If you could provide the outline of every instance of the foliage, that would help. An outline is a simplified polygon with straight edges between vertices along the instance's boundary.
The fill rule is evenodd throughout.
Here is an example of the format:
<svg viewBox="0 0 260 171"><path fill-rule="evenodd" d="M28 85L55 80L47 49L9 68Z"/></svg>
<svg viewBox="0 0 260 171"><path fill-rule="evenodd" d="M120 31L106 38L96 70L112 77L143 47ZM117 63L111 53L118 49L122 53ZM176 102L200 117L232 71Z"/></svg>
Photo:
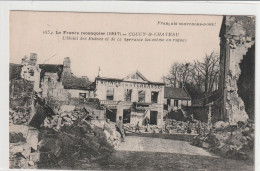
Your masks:
<svg viewBox="0 0 260 171"><path fill-rule="evenodd" d="M182 87L184 86L188 91L192 97L201 97L204 95L206 95L211 93L217 89L219 73L219 56L214 52L209 53L211 54L206 54L203 60L202 61L196 60L195 60L191 63L176 63L178 62L173 63L169 71L168 75L164 76L162 78L164 82L168 85L175 87Z"/></svg>

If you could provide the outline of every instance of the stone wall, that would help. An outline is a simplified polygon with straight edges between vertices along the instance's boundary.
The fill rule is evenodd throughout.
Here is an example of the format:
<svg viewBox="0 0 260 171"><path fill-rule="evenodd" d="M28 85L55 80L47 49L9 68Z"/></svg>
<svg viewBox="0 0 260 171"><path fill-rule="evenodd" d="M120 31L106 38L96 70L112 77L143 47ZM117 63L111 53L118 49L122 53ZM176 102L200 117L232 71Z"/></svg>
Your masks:
<svg viewBox="0 0 260 171"><path fill-rule="evenodd" d="M37 64L37 54L33 53L30 53L30 55L25 55L22 59L22 65L21 78L23 78L29 81L33 81L35 83L34 86L34 91L38 92L41 91L39 87L40 81L40 71L41 71L38 65Z"/></svg>
<svg viewBox="0 0 260 171"><path fill-rule="evenodd" d="M45 72L44 76L41 82L42 96L42 97L46 97L51 96L62 99L65 99L67 97L67 93L64 89L61 82L58 81L58 74L56 73Z"/></svg>
<svg viewBox="0 0 260 171"><path fill-rule="evenodd" d="M247 53L243 58L243 59L240 64L241 73L237 83L238 87L238 94L242 99L244 101L245 109L250 119L254 120L254 116L255 96L255 45L249 49Z"/></svg>
<svg viewBox="0 0 260 171"><path fill-rule="evenodd" d="M220 40L221 38L220 47L220 80L219 86L222 96L220 103L222 107L220 114L222 120L228 120L231 124L235 124L239 121L245 121L249 118L245 110L245 106L244 102L238 94L239 88L237 83L241 74L240 64L243 58L247 53L249 48L253 46L255 42L255 19L253 16L249 17L245 16L225 16L223 20L222 25L220 32ZM252 77L252 74L247 76Z"/></svg>
<svg viewBox="0 0 260 171"><path fill-rule="evenodd" d="M28 126L35 113L33 93L34 87L35 82L26 80L22 78L18 79L11 79L9 83L10 88L9 105L9 147L9 156L10 168L35 168L35 154L34 152L37 148L38 132L35 128Z"/></svg>
<svg viewBox="0 0 260 171"><path fill-rule="evenodd" d="M22 79L14 79L10 80L9 85L10 96L9 97L9 109L10 107L9 115L9 119L10 123L21 124L25 123L29 123L30 119L31 119L34 112L34 101L33 96L34 82L25 80L25 79L20 78Z"/></svg>

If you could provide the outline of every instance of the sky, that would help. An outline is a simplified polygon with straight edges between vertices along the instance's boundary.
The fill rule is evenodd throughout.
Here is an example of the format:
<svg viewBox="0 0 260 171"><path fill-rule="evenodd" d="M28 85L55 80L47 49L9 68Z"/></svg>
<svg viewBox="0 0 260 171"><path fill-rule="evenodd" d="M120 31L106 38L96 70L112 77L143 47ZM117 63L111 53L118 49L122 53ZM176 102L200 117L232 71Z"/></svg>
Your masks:
<svg viewBox="0 0 260 171"><path fill-rule="evenodd" d="M27 54L34 53L38 53L38 64L62 64L65 57L70 57L72 72L78 76L88 76L92 82L98 73L100 67L100 76L104 77L119 78L123 78L138 69L149 81L161 81L162 76L168 73L171 65L175 62L191 62L195 60L202 60L205 55L213 51L219 54L219 33L222 20L222 16L202 15L177 15L155 14L130 14L108 13L87 13L65 12L40 12L18 11L12 11L10 14L10 63L20 63L22 58ZM104 32L105 36L92 36L84 34L90 32ZM65 40L67 36L80 38L82 37L88 40ZM158 39L156 38L164 39L164 42L152 41L144 41L144 39ZM143 39L143 41L125 41L125 39L136 39L134 38ZM118 32L122 35L108 35L108 32ZM98 38L103 38L103 40L89 40L89 37ZM77 32L80 34L62 34L65 32ZM191 25L191 23L201 23L204 25ZM45 34L50 30L54 34ZM184 41L175 43L176 39ZM186 25L180 25L180 23L186 23ZM115 37L115 41L110 40ZM165 40L171 39L171 42Z"/></svg>

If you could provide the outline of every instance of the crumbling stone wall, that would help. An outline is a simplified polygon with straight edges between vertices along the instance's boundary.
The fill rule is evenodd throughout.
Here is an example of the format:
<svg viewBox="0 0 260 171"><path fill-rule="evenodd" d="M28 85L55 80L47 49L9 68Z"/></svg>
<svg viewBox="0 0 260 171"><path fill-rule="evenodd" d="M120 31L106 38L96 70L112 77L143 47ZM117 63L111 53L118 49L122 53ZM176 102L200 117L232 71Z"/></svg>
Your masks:
<svg viewBox="0 0 260 171"><path fill-rule="evenodd" d="M38 92L41 91L39 87L40 81L40 69L38 65L37 64L37 54L33 53L28 54L30 55L25 55L22 59L21 65L22 63L21 78L27 79L26 80L35 82L34 87L34 91Z"/></svg>
<svg viewBox="0 0 260 171"><path fill-rule="evenodd" d="M35 107L34 114L31 120L27 119L22 112L15 113L10 106L10 115L9 164L9 168L20 168L25 169L42 168L46 169L56 167L66 166L78 168L76 164L77 160L84 159L90 166L94 160L108 156L118 144L120 140L120 135L116 130L115 123L106 123L105 121L97 120L91 121L85 118L90 115L93 116L100 110L86 106L87 109L79 109L72 105L64 105L57 109L52 109L45 100L41 98L36 94L32 95L33 91L33 84L31 84L30 93L31 100L34 99L31 105ZM24 103L19 103L21 108L27 109L29 106ZM11 83L12 90L17 90ZM29 88L24 86L23 83L22 88ZM23 89L19 92L24 93L24 90ZM28 81L21 79L27 83Z"/></svg>
<svg viewBox="0 0 260 171"><path fill-rule="evenodd" d="M249 49L247 53L244 57L240 64L241 73L237 83L238 87L238 94L242 99L244 102L245 106L245 110L251 120L254 120L254 109L255 101L254 103L255 95L255 45Z"/></svg>
<svg viewBox="0 0 260 171"><path fill-rule="evenodd" d="M44 75L43 79L41 81L42 97L46 98L51 97L52 97L59 100L64 100L68 101L69 96L68 95L68 90L64 89L64 85L63 87L62 82L58 81L59 79L58 74L56 73L45 72Z"/></svg>
<svg viewBox="0 0 260 171"><path fill-rule="evenodd" d="M239 88L237 83L239 78L241 74L240 64L243 58L247 53L249 48L253 46L255 42L255 17L251 16L225 16L223 20L222 25L220 32L220 36L221 40L220 45L221 50L220 51L220 84L219 86L222 92L222 98L220 102L223 108L220 114L223 120L228 120L231 124L235 124L239 121L245 121L249 118L245 110L245 106L244 102L241 98L238 93ZM252 77L250 74L248 77Z"/></svg>
<svg viewBox="0 0 260 171"><path fill-rule="evenodd" d="M33 115L34 105L33 106L34 101L33 96L34 82L25 80L26 79L19 78L21 79L13 79L9 81L9 92L10 90L9 105L10 109L9 114L9 120L10 124L28 124Z"/></svg>
<svg viewBox="0 0 260 171"><path fill-rule="evenodd" d="M33 156L36 154L34 152L37 148L37 140L38 132L35 128L28 126L35 112L34 107L34 100L33 95L34 85L34 81L29 81L22 78L12 79L9 82L10 90L9 88L10 93L9 102L9 144L9 160L10 168L35 168L34 164L35 160Z"/></svg>

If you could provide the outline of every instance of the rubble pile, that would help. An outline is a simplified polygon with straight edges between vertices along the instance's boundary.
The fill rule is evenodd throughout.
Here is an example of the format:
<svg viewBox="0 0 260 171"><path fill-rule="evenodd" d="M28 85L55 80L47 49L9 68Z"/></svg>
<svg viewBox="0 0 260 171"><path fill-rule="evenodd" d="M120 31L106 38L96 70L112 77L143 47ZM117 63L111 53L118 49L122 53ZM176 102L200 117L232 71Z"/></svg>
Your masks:
<svg viewBox="0 0 260 171"><path fill-rule="evenodd" d="M60 111L55 115L51 117L47 117L45 118L43 126L47 128L51 128L57 131L61 129L62 127L67 126L71 126L82 120L92 127L92 129L102 129L106 136L107 141L113 146L117 146L119 144L121 135L116 130L115 123L111 122L108 123L103 120L95 119L97 118L94 119L95 114L91 108L74 108L74 110L69 111L67 110L63 111L65 110Z"/></svg>
<svg viewBox="0 0 260 171"><path fill-rule="evenodd" d="M70 126L77 120L85 116L89 113L88 112L85 108L81 109L75 109L72 111L64 111L58 112L52 117L47 117L45 118L43 126L45 127L52 128L56 130L58 130L63 126L65 125Z"/></svg>
<svg viewBox="0 0 260 171"><path fill-rule="evenodd" d="M99 120L97 116L102 114L99 109L92 105L77 106L75 105L60 105L54 101L50 103L56 105L50 105L48 100L42 98L30 89L28 92L24 90L18 91L17 92L28 95L22 100L19 98L10 98L9 119L9 167L13 168L32 169L36 168L53 169L67 169L80 168L83 162L87 166L94 165L95 161L101 158L106 157L111 154L115 147L120 141L120 134L116 131L114 123L108 123ZM23 88L27 88L25 85Z"/></svg>
<svg viewBox="0 0 260 171"><path fill-rule="evenodd" d="M83 119L71 125L65 125L59 129L59 131L49 128L43 127L38 130L29 126L23 125L12 125L10 132L10 168L30 168L28 169L37 168L58 168L62 167L69 168L78 168L77 163L78 165L80 159L84 159L84 162L90 166L95 160L106 157L112 153L114 149L113 147L119 143L120 137L111 124L103 123L104 127L103 128Z"/></svg>
<svg viewBox="0 0 260 171"><path fill-rule="evenodd" d="M53 129L47 128L43 128L40 132L41 137L38 145L41 152L49 154L48 160L40 160L37 164L38 168L67 168L65 169L80 168L79 164L83 162L79 160L84 160L84 164L91 166L93 162L101 158L106 157L112 153L114 149L113 146L108 143L106 135L102 128L96 126L87 121L83 120L82 121L76 122L71 126L67 125L62 126L58 132Z"/></svg>
<svg viewBox="0 0 260 171"><path fill-rule="evenodd" d="M38 152L37 151L37 147L39 131L37 129L30 127L26 125L11 125L10 127L9 142L9 164L10 168L29 168L31 169L36 168L35 163L39 158L40 157Z"/></svg>
<svg viewBox="0 0 260 171"><path fill-rule="evenodd" d="M207 149L211 151L224 157L236 159L248 160L253 161L254 157L253 155L254 153L254 124L250 123L251 122L243 123L241 122L236 125L230 125L221 121L216 123L212 130L207 134L202 134L195 137L192 143L194 145L202 147Z"/></svg>
<svg viewBox="0 0 260 171"><path fill-rule="evenodd" d="M10 109L9 112L9 124L16 124L20 125L21 124L25 124L29 122L30 118L30 111L28 110L26 110L22 108L12 108L14 109Z"/></svg>
<svg viewBox="0 0 260 171"><path fill-rule="evenodd" d="M177 121L173 119L166 119L165 122L165 131L169 133L181 133L196 134L207 133L208 131L208 127L207 123L203 123L196 120L195 120L192 122Z"/></svg>
<svg viewBox="0 0 260 171"><path fill-rule="evenodd" d="M132 132L139 133L139 131L140 129L140 134L141 133L166 133L166 130L163 128L166 128L162 125L156 126L158 125L151 125L147 126L143 125L139 126L139 128L139 130L138 129L136 132L136 125L132 124L124 124L124 129L129 132L134 133Z"/></svg>
<svg viewBox="0 0 260 171"><path fill-rule="evenodd" d="M97 118L94 119L95 114L93 109L86 106L83 108L77 108L74 106L65 105L58 109L52 109L45 105L37 104L36 106L36 113L30 123L23 113L10 109L10 152L10 168L53 168L80 168L77 164L81 158L87 165L91 166L95 160L105 157L111 154L115 146L119 144L120 140L120 135L116 130L115 123L108 123ZM18 117L22 120L20 121L13 120L14 116L19 114L24 117ZM25 117L26 121L22 121Z"/></svg>
<svg viewBox="0 0 260 171"><path fill-rule="evenodd" d="M147 126L143 125L139 125L139 128L140 132L157 132L157 130L162 132L162 126L153 125L149 125L148 130L147 131ZM136 126L135 124L126 123L125 125L124 123L124 129L130 132L135 132Z"/></svg>
<svg viewBox="0 0 260 171"><path fill-rule="evenodd" d="M207 123L203 123L196 120L195 120L192 122L177 121L174 119L166 119L164 122L164 124L159 126L155 125L151 125L147 126L141 125L139 126L140 132L160 133L177 134L199 134L204 133L204 134L209 132ZM128 123L123 125L125 127L127 131L132 132L134 132L137 125Z"/></svg>
<svg viewBox="0 0 260 171"><path fill-rule="evenodd" d="M115 130L117 129L116 128L115 123L111 122L100 121L98 120L93 120L91 123L97 127L98 127L104 130L105 135L108 143L112 146L118 146L121 140L121 136L119 132Z"/></svg>

